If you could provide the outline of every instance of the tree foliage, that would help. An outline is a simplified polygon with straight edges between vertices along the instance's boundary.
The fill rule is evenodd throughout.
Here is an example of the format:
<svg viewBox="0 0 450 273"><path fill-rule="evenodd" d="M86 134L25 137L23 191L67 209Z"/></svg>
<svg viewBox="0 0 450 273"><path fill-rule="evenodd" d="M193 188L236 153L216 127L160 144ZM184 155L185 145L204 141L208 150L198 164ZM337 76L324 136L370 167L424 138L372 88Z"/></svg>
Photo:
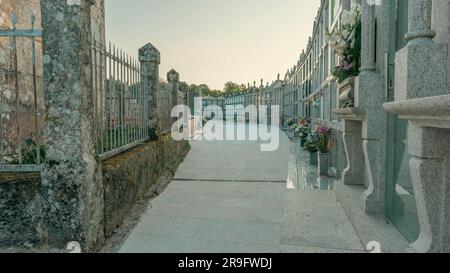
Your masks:
<svg viewBox="0 0 450 273"><path fill-rule="evenodd" d="M218 90L211 89L208 85L204 84L197 85L193 84L192 83L189 87L189 92L195 96L201 96L199 95L205 96L220 97L224 95L222 91Z"/></svg>
<svg viewBox="0 0 450 273"><path fill-rule="evenodd" d="M233 95L245 92L247 92L247 88L246 86L242 84L238 84L234 82L230 81L226 83L223 91L225 95Z"/></svg>
<svg viewBox="0 0 450 273"><path fill-rule="evenodd" d="M247 93L249 91L247 87L243 84L238 84L234 82L230 81L225 84L225 85L223 90L221 90L211 89L208 85L204 84L197 85L192 83L189 87L189 92L195 97L202 95L204 98L205 96L218 97L229 96L243 93Z"/></svg>

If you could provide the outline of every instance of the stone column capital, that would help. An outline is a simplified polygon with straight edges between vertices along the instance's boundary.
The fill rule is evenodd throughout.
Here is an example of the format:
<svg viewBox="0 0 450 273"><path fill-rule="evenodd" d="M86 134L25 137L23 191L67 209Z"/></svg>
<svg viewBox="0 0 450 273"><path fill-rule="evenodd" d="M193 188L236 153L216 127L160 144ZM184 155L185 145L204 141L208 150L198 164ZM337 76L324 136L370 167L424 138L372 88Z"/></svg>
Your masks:
<svg viewBox="0 0 450 273"><path fill-rule="evenodd" d="M160 64L160 54L159 50L150 43L148 43L143 47L139 49L139 61L142 62L147 62Z"/></svg>
<svg viewBox="0 0 450 273"><path fill-rule="evenodd" d="M436 36L436 32L431 29L431 4L429 0L409 0L408 13L409 11L409 32L405 35L405 39L410 42L418 42L414 40L421 40L430 41Z"/></svg>
<svg viewBox="0 0 450 273"><path fill-rule="evenodd" d="M181 92L186 93L187 93L189 89L189 85L185 82L181 82L183 83L180 83L180 88L179 88Z"/></svg>
<svg viewBox="0 0 450 273"><path fill-rule="evenodd" d="M167 80L169 83L178 82L179 82L179 80L180 76L178 72L173 69L171 70L167 73Z"/></svg>

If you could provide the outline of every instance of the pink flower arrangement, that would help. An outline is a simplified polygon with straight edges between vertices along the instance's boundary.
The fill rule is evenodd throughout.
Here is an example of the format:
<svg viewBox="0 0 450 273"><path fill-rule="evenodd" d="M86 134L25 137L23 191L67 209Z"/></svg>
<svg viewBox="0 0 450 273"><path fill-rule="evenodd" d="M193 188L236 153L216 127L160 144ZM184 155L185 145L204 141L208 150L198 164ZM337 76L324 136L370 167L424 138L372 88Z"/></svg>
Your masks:
<svg viewBox="0 0 450 273"><path fill-rule="evenodd" d="M352 61L351 63L349 62L345 59L343 59L341 63L340 68L346 71L347 71L351 70L354 66L354 64Z"/></svg>
<svg viewBox="0 0 450 273"><path fill-rule="evenodd" d="M317 133L324 135L328 135L329 134L331 129L329 128L331 127L325 126L321 126L317 129Z"/></svg>

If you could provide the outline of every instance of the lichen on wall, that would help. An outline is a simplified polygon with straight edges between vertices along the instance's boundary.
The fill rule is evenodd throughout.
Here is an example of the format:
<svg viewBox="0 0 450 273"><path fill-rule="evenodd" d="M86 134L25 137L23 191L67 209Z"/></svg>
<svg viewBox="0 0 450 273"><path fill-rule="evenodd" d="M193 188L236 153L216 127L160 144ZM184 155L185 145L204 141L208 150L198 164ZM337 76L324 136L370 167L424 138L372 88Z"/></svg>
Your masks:
<svg viewBox="0 0 450 273"><path fill-rule="evenodd" d="M40 214L39 207L39 197L40 177L39 173L15 174L2 173L0 176L0 247L9 246L20 246L24 244L37 244L39 240L37 229Z"/></svg>

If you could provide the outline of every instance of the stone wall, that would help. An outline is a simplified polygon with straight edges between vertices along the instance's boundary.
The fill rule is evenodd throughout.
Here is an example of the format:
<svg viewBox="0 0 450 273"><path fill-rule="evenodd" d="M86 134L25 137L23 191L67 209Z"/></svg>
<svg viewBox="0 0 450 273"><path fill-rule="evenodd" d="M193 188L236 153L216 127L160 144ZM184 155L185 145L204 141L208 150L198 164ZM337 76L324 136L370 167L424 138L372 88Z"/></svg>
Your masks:
<svg viewBox="0 0 450 273"><path fill-rule="evenodd" d="M175 171L179 163L183 160L189 149L187 142L176 142L168 135L162 137L157 141L148 143L123 154L106 161L102 164L103 174L103 179L105 190L105 236L110 236L115 229L120 226L139 200L147 193L150 188L166 170Z"/></svg>
<svg viewBox="0 0 450 273"><path fill-rule="evenodd" d="M0 174L0 246L15 246L29 243L33 244L39 240L36 232L39 212L38 209L38 194L41 182L39 173L30 173L28 174Z"/></svg>
<svg viewBox="0 0 450 273"><path fill-rule="evenodd" d="M43 141L47 150L42 173L34 181L33 187L22 186L28 181L15 175L7 179L1 174L2 213L0 233L11 240L22 235L24 241L39 239L41 244L62 249L68 241L76 241L80 243L84 251L94 251L100 248L113 228L121 224L127 213L155 182L163 170L170 166L175 167L186 151L186 143L174 143L168 135L155 142L151 142L104 162L98 160L96 149L94 101L93 102L94 83L92 71L92 40L105 44L104 0L55 1L51 0L0 0L1 10L0 26L7 24L9 14L15 13L26 22L31 22L31 13L35 13L37 21L36 27L44 29L39 49L37 53L39 72L38 84L42 90L37 97L42 102L43 132ZM139 61L144 75L148 75L140 80L147 87L145 116L151 129L158 133L157 100L160 52L149 43L139 50ZM29 74L31 58L19 47L19 73ZM1 82L6 92L0 92L1 110L7 108L8 100L15 101L11 87ZM27 93L33 90L26 86L20 86L21 104L32 101ZM10 53L3 66L11 70L11 51ZM10 70L2 76L11 83ZM11 127L5 122L1 122L0 127ZM31 28L20 24L18 29ZM8 41L1 43L8 49ZM17 244L5 241L1 244ZM29 120L24 115L20 120ZM10 139L14 138L5 134Z"/></svg>
<svg viewBox="0 0 450 273"><path fill-rule="evenodd" d="M145 196L149 190L163 174L172 174L177 169L178 165L184 158L189 150L188 142L176 142L168 135L161 137L158 141L146 143L127 152L116 156L102 163L104 190L103 196L104 202L104 212L99 217L104 218L104 237L109 237L117 227L121 225L139 200ZM41 186L41 178L39 173L30 173L28 174L0 174L0 247L20 246L32 244L36 246L40 243L39 228L42 205L39 193ZM104 238L99 238L95 241L102 242ZM102 247L99 244L96 248Z"/></svg>

